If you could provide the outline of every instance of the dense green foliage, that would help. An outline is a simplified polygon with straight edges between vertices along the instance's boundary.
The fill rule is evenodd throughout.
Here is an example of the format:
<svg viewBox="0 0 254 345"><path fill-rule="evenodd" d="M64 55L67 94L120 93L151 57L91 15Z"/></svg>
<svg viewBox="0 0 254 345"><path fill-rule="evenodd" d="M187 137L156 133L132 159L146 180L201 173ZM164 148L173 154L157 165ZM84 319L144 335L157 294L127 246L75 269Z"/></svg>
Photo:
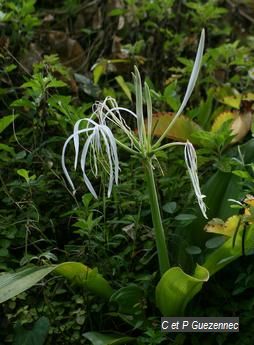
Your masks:
<svg viewBox="0 0 254 345"><path fill-rule="evenodd" d="M64 1L0 0L0 171L1 206L0 211L0 272L11 272L32 264L39 266L74 261L97 269L112 285L115 291L109 304L81 286L76 287L58 276L47 276L41 283L0 305L0 344L33 344L35 338L38 344L96 344L99 333L85 333L91 331L110 332L101 340L110 345L119 333L123 344L132 341L137 344L190 344L247 345L252 343L254 267L249 243L243 241L247 254L214 275L187 307L186 316L240 316L240 335L217 334L164 336L160 331L160 312L155 306L155 287L159 280L159 276L148 192L144 180L142 163L130 154L119 149L121 171L119 185L114 187L112 197L108 198L103 175L96 179L89 175L100 197L96 201L86 188L80 172L72 170L74 149L68 148L67 163L78 190L74 196L63 174L61 164L61 154L64 141L72 133L75 122L81 118L90 116L94 102L107 96L115 97L118 103L131 109L135 108L134 88L130 74L136 64L151 89L155 113L177 111L187 85L202 27L206 29L206 46L201 73L184 115L195 123L191 139L197 148L201 189L207 196L208 216L225 220L232 215L239 215L239 206L227 199L234 199L240 202L249 194L254 194L254 155L252 133L252 124L232 143L233 136L230 129L233 121L230 117L213 129L215 118L226 110L244 119L252 109L253 75L254 9L252 1L225 0L191 1L158 0ZM208 254L225 244L226 237L205 232L206 220L202 218L190 186L181 148L170 148L159 154L154 166L160 203L173 266L180 265L188 274L193 271L195 262L203 264ZM250 234L254 209L243 204L241 208L248 208L249 214L244 216L243 222ZM185 140L184 133L164 139L165 143L173 139ZM126 118L128 125L133 128L136 123ZM124 141L121 132L115 134Z"/></svg>

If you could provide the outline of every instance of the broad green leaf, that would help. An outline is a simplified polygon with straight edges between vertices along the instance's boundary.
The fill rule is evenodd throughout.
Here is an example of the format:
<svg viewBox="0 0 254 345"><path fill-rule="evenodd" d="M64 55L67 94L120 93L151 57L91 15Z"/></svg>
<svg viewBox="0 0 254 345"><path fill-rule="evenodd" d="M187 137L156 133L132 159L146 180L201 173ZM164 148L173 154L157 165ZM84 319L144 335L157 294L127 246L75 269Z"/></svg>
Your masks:
<svg viewBox="0 0 254 345"><path fill-rule="evenodd" d="M27 99L23 98L16 100L11 103L11 106L14 107L25 107L29 109L32 108L34 108L34 103L31 101Z"/></svg>
<svg viewBox="0 0 254 345"><path fill-rule="evenodd" d="M252 181L253 178L252 177L247 171L237 170L232 171L233 174L240 177L241 178L246 179L250 181Z"/></svg>
<svg viewBox="0 0 254 345"><path fill-rule="evenodd" d="M220 247L226 240L227 239L223 236L217 236L212 238L208 240L207 240L205 244L206 248L210 249L214 249Z"/></svg>
<svg viewBox="0 0 254 345"><path fill-rule="evenodd" d="M69 262L63 263L58 265L55 270L55 273L58 273L77 285L86 287L87 289L100 296L106 298L110 298L113 292L113 291L108 282L103 278L101 274L98 273L96 269L91 269L81 263L75 262Z"/></svg>
<svg viewBox="0 0 254 345"><path fill-rule="evenodd" d="M127 285L129 286L121 288L112 294L110 299L110 303L117 303L118 307L117 313L114 313L127 323L136 328L139 328L144 322L145 318L144 307L143 309L144 301L144 293L143 289L138 286L134 284Z"/></svg>
<svg viewBox="0 0 254 345"><path fill-rule="evenodd" d="M224 244L215 250L207 256L203 265L209 272L211 275L215 273L231 262L235 260L242 255L243 243L243 228L238 233L234 244L234 238L228 239ZM247 227L246 236L244 240L244 244L245 254L249 255L253 254L254 246L254 224Z"/></svg>
<svg viewBox="0 0 254 345"><path fill-rule="evenodd" d="M87 332L83 334L85 338L89 340L93 345L118 345L130 343L136 340L134 339L136 338L124 336L118 335L107 334L103 334L98 332Z"/></svg>
<svg viewBox="0 0 254 345"><path fill-rule="evenodd" d="M2 117L0 120L0 133L1 133L15 120L18 115L9 115Z"/></svg>
<svg viewBox="0 0 254 345"><path fill-rule="evenodd" d="M0 275L0 304L12 298L35 285L47 275L52 272L63 276L74 284L85 287L92 292L100 296L108 299L112 295L113 291L108 282L95 270L89 268L81 263L71 262L68 262L57 265L53 265L44 267L39 267L33 266L22 269L15 273L4 273Z"/></svg>
<svg viewBox="0 0 254 345"><path fill-rule="evenodd" d="M0 275L0 304L12 298L33 286L41 280L56 268L52 266L48 267L39 268L37 267L29 267L15 273L5 273Z"/></svg>
<svg viewBox="0 0 254 345"><path fill-rule="evenodd" d="M130 90L124 79L120 74L119 76L115 77L116 80L119 85L122 89L123 91L130 101L132 101L131 91Z"/></svg>
<svg viewBox="0 0 254 345"><path fill-rule="evenodd" d="M40 317L34 324L32 329L31 330L27 330L21 325L19 323L15 329L15 334L13 342L13 345L43 345L45 342L49 329L49 320L45 317Z"/></svg>
<svg viewBox="0 0 254 345"><path fill-rule="evenodd" d="M173 316L179 316L183 315L186 306L190 301L201 289L204 282L208 281L209 277L209 273L207 269L201 266L197 265L193 276L187 274L179 267L174 267L165 272L158 284L156 288L156 305L160 310L163 315L168 317Z"/></svg>
<svg viewBox="0 0 254 345"><path fill-rule="evenodd" d="M53 87L51 88L65 87L67 84L64 82L60 80L58 80L54 78L47 84L47 88Z"/></svg>

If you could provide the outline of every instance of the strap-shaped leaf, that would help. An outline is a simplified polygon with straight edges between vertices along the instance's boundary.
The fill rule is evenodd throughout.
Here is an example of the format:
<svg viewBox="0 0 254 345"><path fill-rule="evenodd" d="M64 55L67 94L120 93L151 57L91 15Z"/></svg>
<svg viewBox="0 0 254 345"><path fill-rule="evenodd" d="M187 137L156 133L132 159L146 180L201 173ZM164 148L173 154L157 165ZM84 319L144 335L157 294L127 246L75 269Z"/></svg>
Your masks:
<svg viewBox="0 0 254 345"><path fill-rule="evenodd" d="M108 299L112 295L113 291L108 282L95 270L93 270L81 263L71 262L68 262L57 265L53 265L44 267L39 267L33 266L25 268L15 273L4 273L0 275L0 304L27 290L36 284L51 272L61 275L76 285L83 286L97 295Z"/></svg>

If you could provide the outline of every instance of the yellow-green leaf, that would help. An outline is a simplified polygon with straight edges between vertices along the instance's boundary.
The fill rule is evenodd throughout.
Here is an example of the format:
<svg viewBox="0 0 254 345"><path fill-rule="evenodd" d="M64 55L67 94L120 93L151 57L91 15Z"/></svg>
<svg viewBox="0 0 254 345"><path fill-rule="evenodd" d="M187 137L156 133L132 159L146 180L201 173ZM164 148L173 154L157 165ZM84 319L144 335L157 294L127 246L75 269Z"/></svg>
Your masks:
<svg viewBox="0 0 254 345"><path fill-rule="evenodd" d="M4 131L5 129L6 128L14 121L17 116L18 115L9 115L2 117L0 120L0 133Z"/></svg>
<svg viewBox="0 0 254 345"><path fill-rule="evenodd" d="M97 332L86 332L85 334L84 332L84 337L90 341L93 345L124 345L131 342L135 341L135 338L122 335L106 334L101 333Z"/></svg>
<svg viewBox="0 0 254 345"><path fill-rule="evenodd" d="M190 140L193 142L192 135L194 132L201 130L201 127L187 117L183 115L179 116L174 125L167 134L167 138L183 141ZM174 116L174 113L166 112L159 113L153 114L152 125L152 132L154 136L159 137L163 134L165 130L171 122ZM147 120L146 123L147 126Z"/></svg>
<svg viewBox="0 0 254 345"><path fill-rule="evenodd" d="M228 105L233 108L238 109L240 108L242 96L239 94L240 95L230 96L225 96L222 100L223 103L227 105Z"/></svg>
<svg viewBox="0 0 254 345"><path fill-rule="evenodd" d="M158 284L156 288L156 305L160 310L163 315L168 317L175 316L182 316L187 305L190 301L201 289L204 282L208 281L209 277L209 273L207 269L201 266L197 265L194 273L192 276L187 274L179 267L174 267L165 272Z"/></svg>
<svg viewBox="0 0 254 345"><path fill-rule="evenodd" d="M220 219L214 218L206 224L205 228L205 231L213 233L220 234L225 236L232 237L235 233L238 227L239 225L240 227L240 217L236 215L229 217L225 222Z"/></svg>
<svg viewBox="0 0 254 345"><path fill-rule="evenodd" d="M61 264L42 267L31 266L18 271L15 273L6 273L0 274L0 304L12 298L35 285L47 275L52 272L61 275L67 279L72 283L78 285L83 286L92 292L104 298L109 299L113 292L113 291L108 282L95 270L93 270L81 263L71 262L67 262Z"/></svg>
<svg viewBox="0 0 254 345"><path fill-rule="evenodd" d="M102 75L105 74L107 66L107 61L105 60L101 60L101 61L95 64L92 69L93 69L93 74L94 84L97 85Z"/></svg>

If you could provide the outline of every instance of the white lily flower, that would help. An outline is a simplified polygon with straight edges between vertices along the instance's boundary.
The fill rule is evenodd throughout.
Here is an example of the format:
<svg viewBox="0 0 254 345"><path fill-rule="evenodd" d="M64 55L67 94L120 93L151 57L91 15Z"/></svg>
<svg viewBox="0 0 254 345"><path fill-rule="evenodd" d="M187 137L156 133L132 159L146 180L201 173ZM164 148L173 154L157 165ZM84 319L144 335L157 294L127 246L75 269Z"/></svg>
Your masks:
<svg viewBox="0 0 254 345"><path fill-rule="evenodd" d="M82 150L80 162L81 167L85 184L94 197L97 198L97 195L90 181L85 172L86 161L89 150L91 154L93 167L92 171L95 177L98 175L98 155L102 154L106 155L109 168L104 166L104 170L109 174L108 191L108 197L110 197L112 191L113 183L118 184L119 167L119 163L115 138L112 133L110 128L105 123L103 116L102 115L99 119L102 123L97 123L91 119L82 119L77 121L74 127L73 134L65 141L62 152L62 167L65 175L74 192L76 191L65 164L65 155L66 149L70 141L73 140L74 142L75 155L74 168L76 169L78 161L79 151L79 136L84 133L88 135ZM79 126L82 121L86 121L88 123L88 127L83 129L79 129ZM105 149L103 150L102 142L104 143Z"/></svg>
<svg viewBox="0 0 254 345"><path fill-rule="evenodd" d="M185 145L184 155L185 157L185 161L191 180L194 190L196 196L202 213L205 218L208 219L207 215L206 214L206 206L203 200L206 196L201 193L198 176L197 171L197 158L195 150L192 144L188 141L187 141Z"/></svg>

